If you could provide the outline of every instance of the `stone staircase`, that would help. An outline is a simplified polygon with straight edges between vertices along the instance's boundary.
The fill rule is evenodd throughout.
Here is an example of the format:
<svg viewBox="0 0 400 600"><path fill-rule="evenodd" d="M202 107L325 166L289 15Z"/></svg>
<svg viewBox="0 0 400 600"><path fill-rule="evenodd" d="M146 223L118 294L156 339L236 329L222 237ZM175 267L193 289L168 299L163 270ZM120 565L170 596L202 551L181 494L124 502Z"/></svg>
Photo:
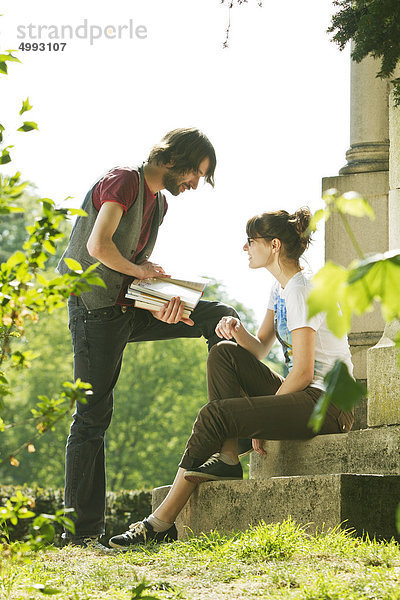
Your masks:
<svg viewBox="0 0 400 600"><path fill-rule="evenodd" d="M250 479L245 481L209 482L200 484L177 519L178 534L181 539L214 529L225 532L244 530L262 520L268 523L279 522L289 517L313 531L341 526L354 529L360 536L364 533L384 539L399 538L395 521L397 507L400 501L400 380L396 367L393 377L386 377L382 388L385 393L370 393L367 409L368 427L342 434L321 435L308 440L282 441L266 441L264 446L267 452L267 457L252 453L250 459ZM169 486L153 489L152 501L154 510L166 496ZM392 358L397 360L397 352Z"/></svg>
<svg viewBox="0 0 400 600"><path fill-rule="evenodd" d="M250 460L250 479L243 481L211 482L200 484L177 520L178 533L181 540L192 533L196 535L214 529L226 532L243 530L263 519L267 523L282 521L290 516L299 524L308 526L310 531L332 528L342 523L344 527L354 528L359 534L366 532L371 536L389 538L397 536L395 517L397 505L400 501L400 426L394 426L350 432L346 434L324 435L305 441L265 441L266 457L253 453ZM169 490L169 485L153 490L153 511L162 502Z"/></svg>

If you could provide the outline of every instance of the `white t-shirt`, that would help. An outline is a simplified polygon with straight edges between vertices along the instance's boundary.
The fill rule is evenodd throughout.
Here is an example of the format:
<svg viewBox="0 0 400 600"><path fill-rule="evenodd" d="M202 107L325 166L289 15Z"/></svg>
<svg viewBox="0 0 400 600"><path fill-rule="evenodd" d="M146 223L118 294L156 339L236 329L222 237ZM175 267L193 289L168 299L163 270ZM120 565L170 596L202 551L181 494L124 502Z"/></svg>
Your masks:
<svg viewBox="0 0 400 600"><path fill-rule="evenodd" d="M293 367L292 344L292 337L291 333L294 329L309 327L315 330L315 347L314 378L310 385L324 390L325 386L323 380L325 375L333 366L336 360L340 360L346 364L351 375L353 371L350 351L346 335L339 339L327 327L325 313L320 313L308 320L307 297L312 287L310 275L299 272L290 279L284 289L277 281L273 287L267 308L274 312L274 325L277 339L282 345L286 363L289 370Z"/></svg>

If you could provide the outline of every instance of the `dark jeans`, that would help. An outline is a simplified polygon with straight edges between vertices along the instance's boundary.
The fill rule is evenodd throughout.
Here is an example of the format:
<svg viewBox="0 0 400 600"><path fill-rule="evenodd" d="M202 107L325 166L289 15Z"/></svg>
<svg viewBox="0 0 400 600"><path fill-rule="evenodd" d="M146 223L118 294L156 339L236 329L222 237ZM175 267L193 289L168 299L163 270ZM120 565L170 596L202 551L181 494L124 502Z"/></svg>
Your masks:
<svg viewBox="0 0 400 600"><path fill-rule="evenodd" d="M215 453L219 452L224 441L230 438L255 438L268 440L305 439L315 435L307 425L315 404L323 391L310 387L295 393L275 395L284 378L271 370L248 351L232 342L221 342L210 351L208 359L208 387L209 403L202 407L194 424L192 434L188 441L180 466L187 469L197 467ZM350 430L353 422L352 412L343 412L331 403L320 432L321 434L345 432Z"/></svg>
<svg viewBox="0 0 400 600"><path fill-rule="evenodd" d="M111 420L113 408L113 391L118 379L126 343L181 338L197 338L203 336L207 339L209 348L220 340L215 333L215 326L224 315L237 315L233 308L217 302L200 301L190 316L196 324L191 327L181 322L174 325L167 324L155 319L150 312L132 307L125 310L117 305L88 311L79 298L72 295L68 302L70 328L74 352L74 378L91 383L93 392L86 404L78 403L74 414L66 449L65 507L74 507L76 512L75 523L75 537L100 535L104 533L105 497L106 482L105 477L104 437ZM66 532L67 538L72 536L71 532Z"/></svg>

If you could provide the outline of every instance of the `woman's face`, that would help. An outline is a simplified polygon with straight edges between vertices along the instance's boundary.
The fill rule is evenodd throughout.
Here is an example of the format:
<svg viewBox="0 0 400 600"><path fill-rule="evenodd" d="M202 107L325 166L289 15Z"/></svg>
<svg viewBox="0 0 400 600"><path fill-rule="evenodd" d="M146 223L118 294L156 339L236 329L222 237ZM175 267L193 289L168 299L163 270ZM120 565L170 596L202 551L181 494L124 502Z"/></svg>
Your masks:
<svg viewBox="0 0 400 600"><path fill-rule="evenodd" d="M243 250L248 253L249 263L249 268L255 269L263 267L267 267L273 259L272 248L272 240L266 240L263 238L256 237L254 238L248 238L248 240L243 247Z"/></svg>

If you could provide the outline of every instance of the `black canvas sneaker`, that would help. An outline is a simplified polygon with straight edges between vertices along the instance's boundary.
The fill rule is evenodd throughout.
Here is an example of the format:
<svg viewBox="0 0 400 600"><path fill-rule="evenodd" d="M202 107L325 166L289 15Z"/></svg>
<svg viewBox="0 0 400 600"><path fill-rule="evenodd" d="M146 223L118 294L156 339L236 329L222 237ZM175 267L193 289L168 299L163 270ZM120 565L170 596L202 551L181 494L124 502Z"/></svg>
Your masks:
<svg viewBox="0 0 400 600"><path fill-rule="evenodd" d="M198 483L206 481L223 480L239 480L243 479L243 473L241 464L239 463L235 465L229 465L220 460L217 456L213 456L199 467L185 471L184 476L185 479L195 483Z"/></svg>
<svg viewBox="0 0 400 600"><path fill-rule="evenodd" d="M238 439L238 454L239 458L245 457L253 451L252 440L250 439Z"/></svg>
<svg viewBox="0 0 400 600"><path fill-rule="evenodd" d="M62 538L63 546L70 546L84 548L86 549L103 553L111 553L112 550L103 545L99 540L98 536L89 537L91 536L83 537L74 537L68 538L63 534Z"/></svg>
<svg viewBox="0 0 400 600"><path fill-rule="evenodd" d="M145 544L151 541L158 543L165 542L171 542L177 540L177 531L174 523L168 530L161 532L155 532L151 524L145 519L144 520L131 524L126 532L122 534L114 536L109 540L109 545L113 548L118 548L127 550L136 545L141 544Z"/></svg>

